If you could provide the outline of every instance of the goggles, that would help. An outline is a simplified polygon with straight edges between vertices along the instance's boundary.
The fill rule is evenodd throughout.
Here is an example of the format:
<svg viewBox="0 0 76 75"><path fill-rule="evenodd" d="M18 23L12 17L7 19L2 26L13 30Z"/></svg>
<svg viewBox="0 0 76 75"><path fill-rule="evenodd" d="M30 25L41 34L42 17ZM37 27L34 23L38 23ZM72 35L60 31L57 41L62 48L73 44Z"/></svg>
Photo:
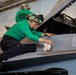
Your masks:
<svg viewBox="0 0 76 75"><path fill-rule="evenodd" d="M39 15L32 15L34 14L30 15L29 14L28 19L37 23L40 25L42 22L42 20L37 16Z"/></svg>

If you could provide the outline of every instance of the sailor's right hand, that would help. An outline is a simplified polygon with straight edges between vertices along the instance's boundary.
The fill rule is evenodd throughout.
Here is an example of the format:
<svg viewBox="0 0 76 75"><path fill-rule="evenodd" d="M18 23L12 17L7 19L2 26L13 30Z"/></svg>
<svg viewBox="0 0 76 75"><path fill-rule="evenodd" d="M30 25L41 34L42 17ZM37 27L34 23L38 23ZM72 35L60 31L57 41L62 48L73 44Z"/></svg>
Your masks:
<svg viewBox="0 0 76 75"><path fill-rule="evenodd" d="M45 43L52 45L52 41L48 40L45 40Z"/></svg>
<svg viewBox="0 0 76 75"><path fill-rule="evenodd" d="M52 41L42 38L38 38L40 39L37 41L42 42L52 45Z"/></svg>

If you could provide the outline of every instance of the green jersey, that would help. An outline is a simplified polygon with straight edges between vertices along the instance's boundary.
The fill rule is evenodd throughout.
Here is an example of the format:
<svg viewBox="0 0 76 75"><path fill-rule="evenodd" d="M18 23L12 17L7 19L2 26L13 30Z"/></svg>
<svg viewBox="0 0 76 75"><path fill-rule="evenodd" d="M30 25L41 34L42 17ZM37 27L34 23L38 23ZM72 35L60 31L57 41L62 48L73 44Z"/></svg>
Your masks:
<svg viewBox="0 0 76 75"><path fill-rule="evenodd" d="M27 15L32 14L34 14L32 12L26 9L21 9L23 10L19 10L16 14L15 21L18 22L25 20Z"/></svg>
<svg viewBox="0 0 76 75"><path fill-rule="evenodd" d="M31 29L30 28L30 27L27 20L25 20L20 22L19 22L13 25L4 35L8 35L8 36L12 37L18 41L20 41L24 38L26 37L30 39L31 40L38 42L38 40L41 36L42 32L39 32L35 30Z"/></svg>

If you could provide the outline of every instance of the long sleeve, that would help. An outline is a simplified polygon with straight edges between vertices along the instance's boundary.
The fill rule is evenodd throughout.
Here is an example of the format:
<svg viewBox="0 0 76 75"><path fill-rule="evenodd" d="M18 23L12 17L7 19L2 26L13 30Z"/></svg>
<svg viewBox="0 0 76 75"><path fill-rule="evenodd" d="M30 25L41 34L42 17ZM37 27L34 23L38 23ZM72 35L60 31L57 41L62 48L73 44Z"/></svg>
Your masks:
<svg viewBox="0 0 76 75"><path fill-rule="evenodd" d="M34 34L33 34L28 25L29 24L24 25L26 24L23 24L19 26L20 29L23 34L30 39L34 41L38 42L38 40L40 37ZM36 32L40 35L42 34L40 32Z"/></svg>
<svg viewBox="0 0 76 75"><path fill-rule="evenodd" d="M31 29L32 33L37 36L41 37L42 32L40 32L34 29Z"/></svg>

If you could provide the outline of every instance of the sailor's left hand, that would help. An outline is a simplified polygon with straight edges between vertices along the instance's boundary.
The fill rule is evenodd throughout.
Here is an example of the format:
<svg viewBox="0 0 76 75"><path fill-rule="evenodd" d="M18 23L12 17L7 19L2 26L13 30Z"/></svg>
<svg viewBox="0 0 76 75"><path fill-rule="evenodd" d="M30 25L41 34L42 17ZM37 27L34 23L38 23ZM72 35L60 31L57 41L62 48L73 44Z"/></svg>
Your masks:
<svg viewBox="0 0 76 75"><path fill-rule="evenodd" d="M46 36L50 37L50 38L56 34L50 33L46 33Z"/></svg>

